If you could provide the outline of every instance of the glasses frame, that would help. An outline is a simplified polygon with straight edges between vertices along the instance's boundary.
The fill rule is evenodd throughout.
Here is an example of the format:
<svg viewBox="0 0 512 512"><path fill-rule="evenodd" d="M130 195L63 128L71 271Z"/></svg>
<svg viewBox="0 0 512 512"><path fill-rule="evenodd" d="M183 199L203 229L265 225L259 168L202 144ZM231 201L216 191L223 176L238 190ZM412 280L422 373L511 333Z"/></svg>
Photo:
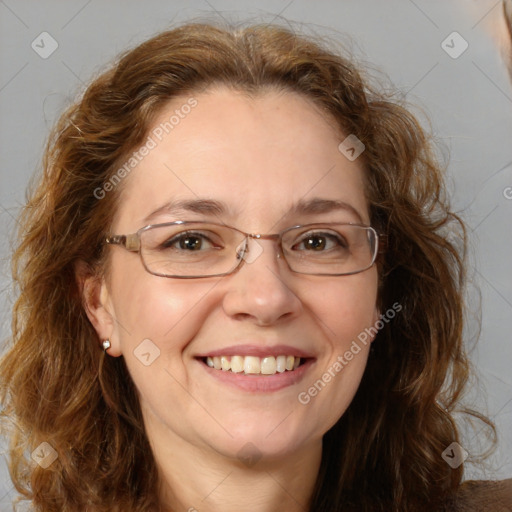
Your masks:
<svg viewBox="0 0 512 512"><path fill-rule="evenodd" d="M135 252L139 253L142 264L145 270L152 275L160 277L180 279L194 279L212 277L218 277L230 275L236 272L242 265L245 260L244 256L248 246L247 242L249 238L260 240L274 240L278 242L278 250L277 257L279 258L281 253L289 270L294 273L306 275L325 276L341 276L352 275L366 271L374 265L379 257L385 253L387 245L387 235L379 234L374 227L363 224L335 222L337 223L315 223L291 226L278 233L264 234L248 233L228 225L214 222L204 221L175 221L171 222L146 225L134 233L123 235L112 235L105 238L104 243L108 245L118 245L131 252ZM239 259L238 264L230 271L218 274L191 276L168 275L151 271L147 267L142 254L142 248L141 237L142 233L155 228L174 225L201 224L201 223L228 228L233 230L243 235L246 243L244 253ZM360 270L344 273L333 273L335 274L300 272L292 269L287 259L282 246L282 239L285 234L293 229L320 226L329 226L344 225L364 228L374 233L375 241L375 248L371 263L366 267Z"/></svg>

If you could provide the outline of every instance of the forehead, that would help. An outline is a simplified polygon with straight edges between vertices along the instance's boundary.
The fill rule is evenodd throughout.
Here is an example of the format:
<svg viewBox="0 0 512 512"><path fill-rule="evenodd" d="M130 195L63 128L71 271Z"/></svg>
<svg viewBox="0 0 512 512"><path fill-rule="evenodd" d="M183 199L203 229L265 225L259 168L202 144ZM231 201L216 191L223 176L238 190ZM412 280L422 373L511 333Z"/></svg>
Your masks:
<svg viewBox="0 0 512 512"><path fill-rule="evenodd" d="M185 202L200 199L211 199L227 205L223 220L236 220L247 229L272 225L298 203L317 198L346 202L359 211L364 222L369 222L364 192L364 170L362 159L350 161L337 148L345 137L331 118L310 101L297 93L268 91L253 98L221 86L203 93L175 98L163 107L153 122L144 145L150 148L124 180L117 220L119 228L138 229L152 212L171 201ZM174 220L166 217L162 222ZM358 221L347 217L347 221Z"/></svg>

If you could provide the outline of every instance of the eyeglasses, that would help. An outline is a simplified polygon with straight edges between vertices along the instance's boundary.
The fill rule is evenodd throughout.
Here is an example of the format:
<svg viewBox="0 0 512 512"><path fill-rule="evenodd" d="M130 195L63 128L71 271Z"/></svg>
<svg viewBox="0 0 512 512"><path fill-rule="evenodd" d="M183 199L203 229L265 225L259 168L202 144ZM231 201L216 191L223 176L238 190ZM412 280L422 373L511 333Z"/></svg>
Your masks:
<svg viewBox="0 0 512 512"><path fill-rule="evenodd" d="M282 255L291 271L300 274L338 276L354 274L365 271L373 265L385 245L385 236L377 234L374 228L365 225L341 223L322 223L292 226L276 234L250 234L222 224L205 222L177 221L168 223L145 226L133 234L108 236L105 240L106 244L119 245L130 251L139 253L144 267L150 273L157 276L172 278L198 278L229 275L239 268L243 261L251 263L264 251L260 244L254 243L249 248L249 240L275 240L279 246L278 258Z"/></svg>

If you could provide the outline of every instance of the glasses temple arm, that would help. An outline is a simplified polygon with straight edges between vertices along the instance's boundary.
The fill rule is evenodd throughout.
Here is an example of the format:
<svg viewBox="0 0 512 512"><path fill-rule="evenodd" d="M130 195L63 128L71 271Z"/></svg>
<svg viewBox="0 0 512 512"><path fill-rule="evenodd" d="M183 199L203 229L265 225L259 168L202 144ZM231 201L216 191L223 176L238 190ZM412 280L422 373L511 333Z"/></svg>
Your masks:
<svg viewBox="0 0 512 512"><path fill-rule="evenodd" d="M114 235L106 238L105 241L106 244L117 245L124 246L128 251L138 252L140 249L140 241L139 237L137 233L133 234L125 235Z"/></svg>

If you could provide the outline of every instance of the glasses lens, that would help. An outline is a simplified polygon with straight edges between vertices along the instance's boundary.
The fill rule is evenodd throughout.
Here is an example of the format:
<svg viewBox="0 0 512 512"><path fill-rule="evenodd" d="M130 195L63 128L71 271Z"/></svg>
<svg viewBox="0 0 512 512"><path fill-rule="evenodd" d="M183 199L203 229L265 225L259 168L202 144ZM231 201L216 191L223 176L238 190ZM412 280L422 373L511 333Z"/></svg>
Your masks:
<svg viewBox="0 0 512 512"><path fill-rule="evenodd" d="M346 224L316 224L292 229L286 232L283 238L283 251L290 267L295 272L309 274L339 275L355 273L365 270L373 264L376 254L376 233L373 228Z"/></svg>
<svg viewBox="0 0 512 512"><path fill-rule="evenodd" d="M156 275L172 277L187 277L210 276L227 273L233 270L239 263L237 256L236 248L245 241L243 234L224 226L213 224L191 222L180 224L165 224L151 227L141 232L141 252L143 261L148 271Z"/></svg>
<svg viewBox="0 0 512 512"><path fill-rule="evenodd" d="M213 276L231 273L239 264L241 258L245 258L246 240L244 234L232 228L215 224L186 222L181 224L172 223L153 226L143 230L140 235L142 260L147 270L153 274L166 277L190 277ZM315 224L291 229L284 232L282 239L283 254L291 269L296 273L326 275L340 275L360 272L368 268L374 263L377 250L377 234L373 228L355 225L341 224Z"/></svg>

